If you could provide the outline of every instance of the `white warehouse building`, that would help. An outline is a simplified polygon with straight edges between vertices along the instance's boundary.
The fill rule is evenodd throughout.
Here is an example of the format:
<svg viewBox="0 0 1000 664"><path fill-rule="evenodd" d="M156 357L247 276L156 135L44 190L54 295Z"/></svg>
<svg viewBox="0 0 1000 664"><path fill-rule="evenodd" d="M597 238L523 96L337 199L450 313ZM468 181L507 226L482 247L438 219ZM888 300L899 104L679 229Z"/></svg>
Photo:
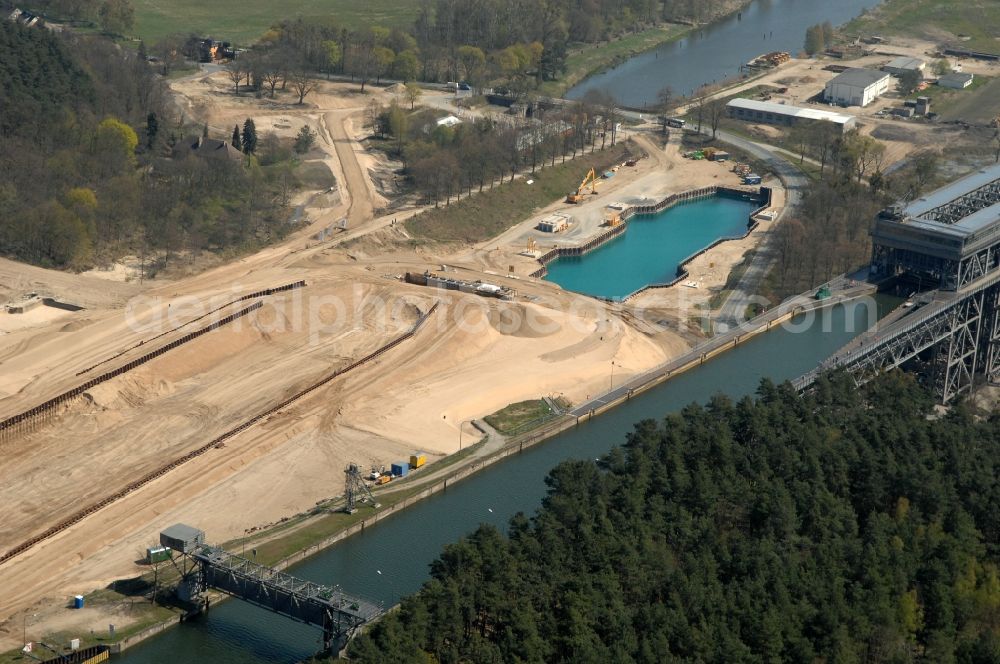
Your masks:
<svg viewBox="0 0 1000 664"><path fill-rule="evenodd" d="M855 68L847 70L830 80L826 85L824 95L826 101L842 105L866 106L878 97L888 91L891 79L890 74L884 72L865 69Z"/></svg>
<svg viewBox="0 0 1000 664"><path fill-rule="evenodd" d="M738 98L734 98L727 103L727 107L730 117L744 121L791 126L809 124L817 122L829 122L839 127L842 133L847 131L856 125L856 120L854 116L817 109L799 107L778 103Z"/></svg>

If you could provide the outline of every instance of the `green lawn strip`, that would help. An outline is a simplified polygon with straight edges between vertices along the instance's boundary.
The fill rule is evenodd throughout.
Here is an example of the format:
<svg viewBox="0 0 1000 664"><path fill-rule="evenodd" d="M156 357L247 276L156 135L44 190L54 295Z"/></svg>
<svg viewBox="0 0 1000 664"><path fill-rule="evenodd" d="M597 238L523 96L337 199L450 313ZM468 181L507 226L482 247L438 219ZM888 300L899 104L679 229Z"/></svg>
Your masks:
<svg viewBox="0 0 1000 664"><path fill-rule="evenodd" d="M336 509L343 501L339 498L314 508L309 514L300 515L278 525L245 538L236 539L223 544L223 548L238 554L256 549L256 561L266 565L272 565L349 527L371 516L376 512L370 506L362 505L356 513L330 512L323 515L324 511ZM380 505L379 512L427 488L427 483L412 484L408 482L397 488L398 480L376 491L374 496ZM440 461L424 467L429 471L438 471L460 462L477 451L485 444L484 440L468 446L459 452L449 455ZM410 475L413 480L419 481L420 475ZM284 530L288 530L286 534L274 536ZM256 543L265 537L269 541Z"/></svg>
<svg viewBox="0 0 1000 664"><path fill-rule="evenodd" d="M676 40L691 30L690 26L675 24L666 24L637 32L606 43L582 45L571 50L567 55L565 72L559 80L545 82L539 87L539 92L544 95L559 97L567 90L586 78L611 68L640 53L651 50L665 43Z"/></svg>
<svg viewBox="0 0 1000 664"><path fill-rule="evenodd" d="M450 242L480 242L495 237L530 216L537 210L565 197L569 192L575 190L591 166L600 172L624 160L626 148L620 143L614 147L581 156L574 160L541 169L534 174L498 186L482 193L475 193L458 201L452 200L450 205L441 204L406 221L406 230L414 238ZM530 179L535 180L530 186L525 182Z"/></svg>
<svg viewBox="0 0 1000 664"><path fill-rule="evenodd" d="M511 404L496 412L483 418L488 424L502 434L523 433L542 424L557 415L543 399L536 399Z"/></svg>

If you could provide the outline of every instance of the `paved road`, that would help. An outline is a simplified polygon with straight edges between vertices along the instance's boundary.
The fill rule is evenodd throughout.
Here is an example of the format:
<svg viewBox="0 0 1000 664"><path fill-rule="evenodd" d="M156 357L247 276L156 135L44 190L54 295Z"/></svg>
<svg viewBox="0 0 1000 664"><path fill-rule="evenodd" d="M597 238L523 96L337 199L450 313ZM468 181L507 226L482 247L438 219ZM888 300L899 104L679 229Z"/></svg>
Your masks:
<svg viewBox="0 0 1000 664"><path fill-rule="evenodd" d="M812 290L790 297L780 304L748 321L741 321L740 326L731 328L726 332L711 337L682 355L644 372L615 387L611 390L579 405L570 411L569 415L577 418L584 417L609 404L628 397L653 383L669 378L675 371L694 361L702 363L709 360L712 353L724 347L735 347L747 334L770 328L772 323L788 313L798 313L816 309L832 307L836 304L848 302L872 293L875 287L871 284L856 279L860 274L838 277L828 283L832 293L830 298L821 301L814 298Z"/></svg>
<svg viewBox="0 0 1000 664"><path fill-rule="evenodd" d="M775 232L773 228L775 220L765 232L747 269L720 310L717 320L728 327L737 326L746 320L746 310L753 301L763 279L777 260ZM769 165L783 182L786 192L786 201L782 216L801 203L809 179L785 158L772 146L752 141L721 130L717 134L718 140L737 147Z"/></svg>

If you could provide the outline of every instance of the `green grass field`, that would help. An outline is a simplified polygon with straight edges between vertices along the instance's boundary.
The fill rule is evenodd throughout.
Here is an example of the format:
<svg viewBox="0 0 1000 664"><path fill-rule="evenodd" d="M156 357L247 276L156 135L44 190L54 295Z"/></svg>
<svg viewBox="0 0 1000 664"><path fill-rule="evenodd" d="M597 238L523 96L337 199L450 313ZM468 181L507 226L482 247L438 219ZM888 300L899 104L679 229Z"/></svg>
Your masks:
<svg viewBox="0 0 1000 664"><path fill-rule="evenodd" d="M956 44L969 49L993 53L1000 52L997 28L1000 23L1000 4L994 0L951 0L947 2L940 0L885 0L882 4L847 24L843 32L848 35L867 34L900 35L926 38L936 42L943 41L941 32L948 32L955 36ZM966 41L957 41L959 34L971 37Z"/></svg>
<svg viewBox="0 0 1000 664"><path fill-rule="evenodd" d="M953 90L931 86L921 94L926 94L933 89L932 100L932 109L940 114L943 120L961 120L972 123L988 124L1000 111L1000 78L976 76L971 86L962 90Z"/></svg>
<svg viewBox="0 0 1000 664"><path fill-rule="evenodd" d="M167 35L175 33L185 34L194 33L232 42L240 46L252 44L272 25L280 20L300 17L311 20L327 19L349 27L380 25L387 27L407 27L415 20L418 8L418 0L367 0L361 3L354 0L288 0L278 3L267 0L220 0L208 3L195 0L134 0L136 11L136 34L145 40L153 42Z"/></svg>
<svg viewBox="0 0 1000 664"><path fill-rule="evenodd" d="M552 410L544 400L538 399L513 403L494 413L483 418L492 427L502 434L521 432L527 425L532 424L539 426L555 415Z"/></svg>

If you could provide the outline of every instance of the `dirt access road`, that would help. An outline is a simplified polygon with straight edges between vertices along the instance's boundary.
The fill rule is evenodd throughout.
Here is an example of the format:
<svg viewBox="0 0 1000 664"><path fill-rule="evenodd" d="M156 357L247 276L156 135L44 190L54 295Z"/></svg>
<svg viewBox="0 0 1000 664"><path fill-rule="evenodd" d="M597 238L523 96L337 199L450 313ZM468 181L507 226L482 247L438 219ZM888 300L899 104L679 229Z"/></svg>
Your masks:
<svg viewBox="0 0 1000 664"><path fill-rule="evenodd" d="M87 310L0 336L0 418L24 410L80 382L76 373L157 333L156 318L189 321L198 307L205 309L248 292L303 279L309 284L302 290L267 298L262 309L234 327L217 330L92 390L63 409L51 424L5 445L0 463L0 503L6 507L0 534L2 551L187 452L400 334L437 300L445 304L416 337L375 362L325 387L1 566L0 650L18 646L22 616L30 615L37 636L51 618L64 627L66 598L141 572L135 563L164 527L181 520L206 529L211 541L222 542L303 511L340 493L345 463L387 465L421 449L433 462L458 449L458 425L520 400L561 393L574 402L600 390L612 359L625 377L684 351L689 343L676 333L643 330L624 322L616 308L562 292L554 285L487 276L479 257L458 265L469 278L485 278L517 288L533 299L500 302L402 284L394 277L402 271L432 269L455 249L345 248L349 241L391 223L393 216L373 217L384 204L368 174L377 161L361 149L355 128L368 101L384 91L359 95L353 85L322 83L307 105L235 95L221 73L176 82L188 116L222 131L252 116L259 130L290 138L307 124L323 138L306 159L328 165L338 181L339 195L309 191L308 225L281 244L189 277L122 284L0 262L0 274L11 274L9 298L28 290L68 295ZM328 240L316 241L315 234L347 215L351 229ZM147 345L121 357L122 363L151 348Z"/></svg>

